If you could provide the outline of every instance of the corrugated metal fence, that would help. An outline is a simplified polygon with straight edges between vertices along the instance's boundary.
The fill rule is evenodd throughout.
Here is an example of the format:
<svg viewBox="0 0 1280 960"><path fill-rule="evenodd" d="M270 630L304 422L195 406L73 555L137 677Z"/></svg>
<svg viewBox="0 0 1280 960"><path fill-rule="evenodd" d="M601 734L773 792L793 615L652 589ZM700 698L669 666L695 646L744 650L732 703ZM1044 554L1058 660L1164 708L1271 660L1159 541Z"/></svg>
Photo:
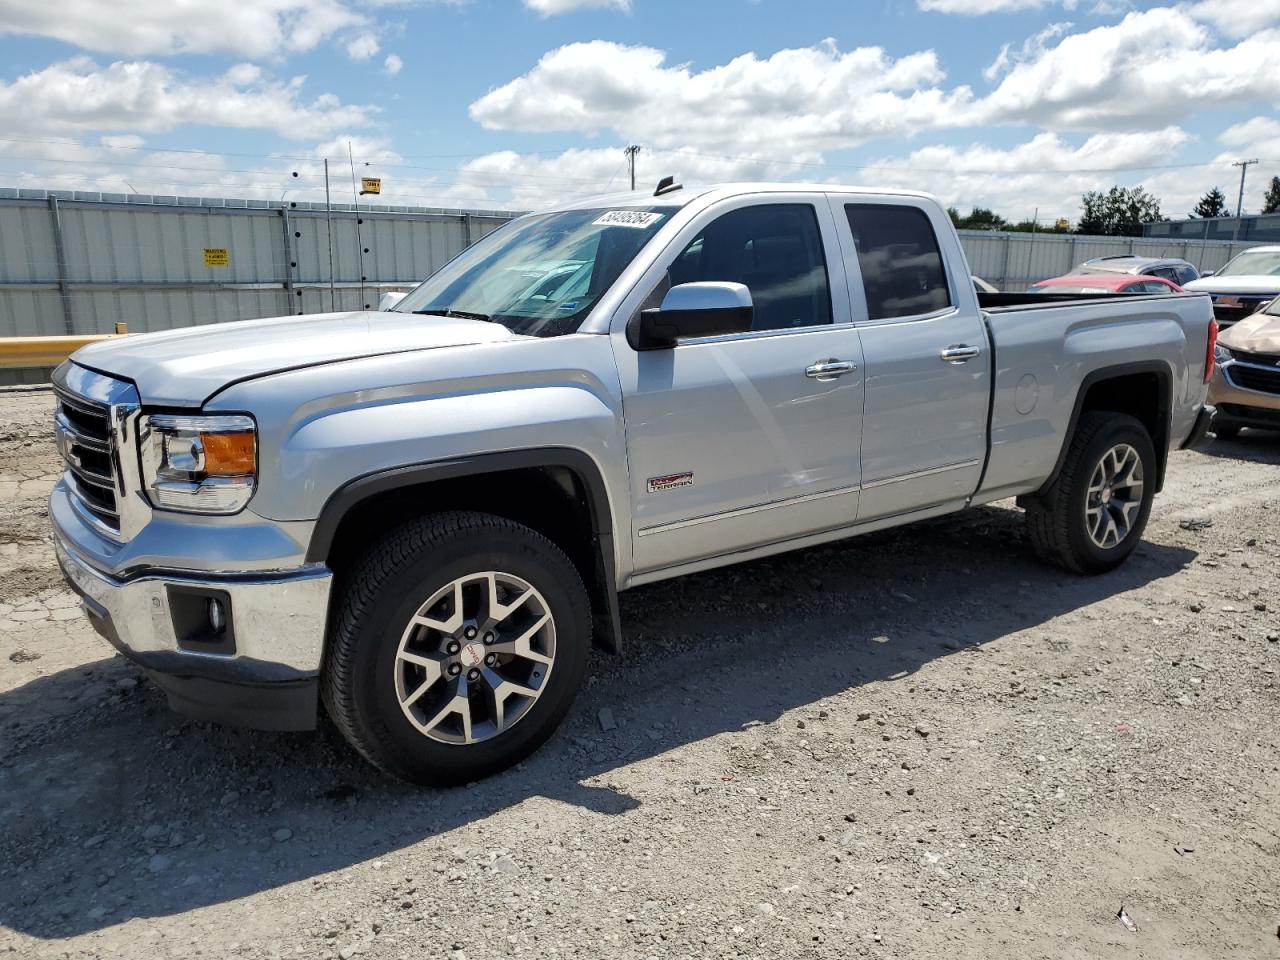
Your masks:
<svg viewBox="0 0 1280 960"><path fill-rule="evenodd" d="M6 190L0 192L0 336L110 333L118 322L126 322L131 333L216 322L330 310L330 228L323 205ZM364 302L375 306L383 290L410 288L476 240L509 219L510 214L488 211L334 205L332 220L333 301L337 309L358 309Z"/></svg>
<svg viewBox="0 0 1280 960"><path fill-rule="evenodd" d="M1187 239L1122 238L1061 234L1040 234L970 231L960 231L961 240L972 272L1006 292L1017 292L1038 281L1065 274L1077 265L1091 258L1132 254L1140 256L1181 258L1191 263L1201 271L1220 269L1231 257L1255 244Z"/></svg>
<svg viewBox="0 0 1280 960"><path fill-rule="evenodd" d="M120 321L133 332L330 309L330 232L322 204L12 190L0 190L0 336L110 333ZM408 289L511 216L506 212L334 204L332 223L333 302L339 310L376 304L382 291ZM1090 257L1130 253L1183 257L1204 269L1218 269L1244 244L1187 240L1125 239L964 231L961 236L973 272L1004 290L1020 290L1033 281L1061 274Z"/></svg>

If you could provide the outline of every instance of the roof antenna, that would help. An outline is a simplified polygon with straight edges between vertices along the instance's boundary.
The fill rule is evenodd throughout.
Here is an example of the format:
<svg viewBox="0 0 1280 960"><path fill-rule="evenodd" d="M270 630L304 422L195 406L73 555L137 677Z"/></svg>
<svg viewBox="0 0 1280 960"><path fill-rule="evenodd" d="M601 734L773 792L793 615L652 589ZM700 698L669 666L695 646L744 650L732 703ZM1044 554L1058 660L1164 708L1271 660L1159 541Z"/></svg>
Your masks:
<svg viewBox="0 0 1280 960"><path fill-rule="evenodd" d="M674 192L682 189L682 185L675 182L674 177L668 176L662 179L658 184L654 194L655 197L661 196L667 193Z"/></svg>

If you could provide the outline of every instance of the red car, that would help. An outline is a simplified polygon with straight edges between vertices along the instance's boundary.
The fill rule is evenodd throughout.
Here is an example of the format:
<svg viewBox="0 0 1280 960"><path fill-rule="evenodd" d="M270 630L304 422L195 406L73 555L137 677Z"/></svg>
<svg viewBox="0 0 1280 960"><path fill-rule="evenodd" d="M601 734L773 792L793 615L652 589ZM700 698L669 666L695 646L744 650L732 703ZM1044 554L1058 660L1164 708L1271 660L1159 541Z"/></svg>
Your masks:
<svg viewBox="0 0 1280 960"><path fill-rule="evenodd" d="M1167 294L1184 292L1182 286L1159 277L1140 275L1098 273L1070 275L1048 279L1030 286L1027 292L1034 293L1095 294Z"/></svg>

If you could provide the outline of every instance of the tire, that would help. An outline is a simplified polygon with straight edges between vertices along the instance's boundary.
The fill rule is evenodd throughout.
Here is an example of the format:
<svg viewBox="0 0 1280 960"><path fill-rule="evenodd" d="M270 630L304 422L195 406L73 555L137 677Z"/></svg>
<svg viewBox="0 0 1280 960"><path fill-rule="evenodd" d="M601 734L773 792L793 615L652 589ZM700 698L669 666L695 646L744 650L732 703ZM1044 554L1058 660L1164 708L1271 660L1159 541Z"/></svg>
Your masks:
<svg viewBox="0 0 1280 960"><path fill-rule="evenodd" d="M1036 554L1045 561L1079 574L1098 574L1114 569L1128 557L1140 540L1150 512L1155 490L1157 463L1153 442L1142 423L1130 415L1105 411L1088 411L1081 416L1059 475L1046 494L1029 504L1026 513L1030 541ZM1125 464L1117 471L1116 486L1105 481L1120 454L1124 451ZM1107 492L1091 494L1090 485L1099 477L1099 469ZM1124 480L1140 480L1140 490L1132 483L1126 486ZM1140 473L1128 470L1136 458ZM1106 466L1102 463L1104 456L1112 458Z"/></svg>
<svg viewBox="0 0 1280 960"><path fill-rule="evenodd" d="M374 545L354 570L335 609L321 684L324 707L340 731L359 753L387 774L416 783L442 786L471 782L505 769L529 756L551 736L567 713L585 677L591 638L590 600L577 569L558 547L531 529L499 517L474 512L450 512L415 518Z"/></svg>

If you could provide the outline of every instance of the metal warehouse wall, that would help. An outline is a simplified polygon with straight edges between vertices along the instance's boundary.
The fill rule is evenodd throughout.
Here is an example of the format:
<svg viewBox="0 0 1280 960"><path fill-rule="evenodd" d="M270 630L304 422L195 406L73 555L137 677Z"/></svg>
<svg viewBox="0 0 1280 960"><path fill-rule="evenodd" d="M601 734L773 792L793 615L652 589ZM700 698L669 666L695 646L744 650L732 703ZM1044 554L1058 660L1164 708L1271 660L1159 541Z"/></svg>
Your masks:
<svg viewBox="0 0 1280 960"><path fill-rule="evenodd" d="M134 332L331 309L329 241L324 205L7 190L0 191L0 336L109 333L122 321ZM358 309L364 302L375 306L382 291L408 289L511 216L504 212L361 206L335 204L333 212L333 267L336 309Z"/></svg>
<svg viewBox="0 0 1280 960"><path fill-rule="evenodd" d="M330 309L329 241L322 204L11 190L0 190L0 336L110 333L120 321L135 332ZM356 309L365 303L375 305L383 291L409 289L473 242L504 223L512 214L494 211L334 205L333 254L337 309ZM1006 290L1020 290L1033 281L1061 274L1089 257L1131 253L1182 257L1205 269L1218 269L1245 244L1166 239L1125 239L964 231L961 238L973 273Z"/></svg>

